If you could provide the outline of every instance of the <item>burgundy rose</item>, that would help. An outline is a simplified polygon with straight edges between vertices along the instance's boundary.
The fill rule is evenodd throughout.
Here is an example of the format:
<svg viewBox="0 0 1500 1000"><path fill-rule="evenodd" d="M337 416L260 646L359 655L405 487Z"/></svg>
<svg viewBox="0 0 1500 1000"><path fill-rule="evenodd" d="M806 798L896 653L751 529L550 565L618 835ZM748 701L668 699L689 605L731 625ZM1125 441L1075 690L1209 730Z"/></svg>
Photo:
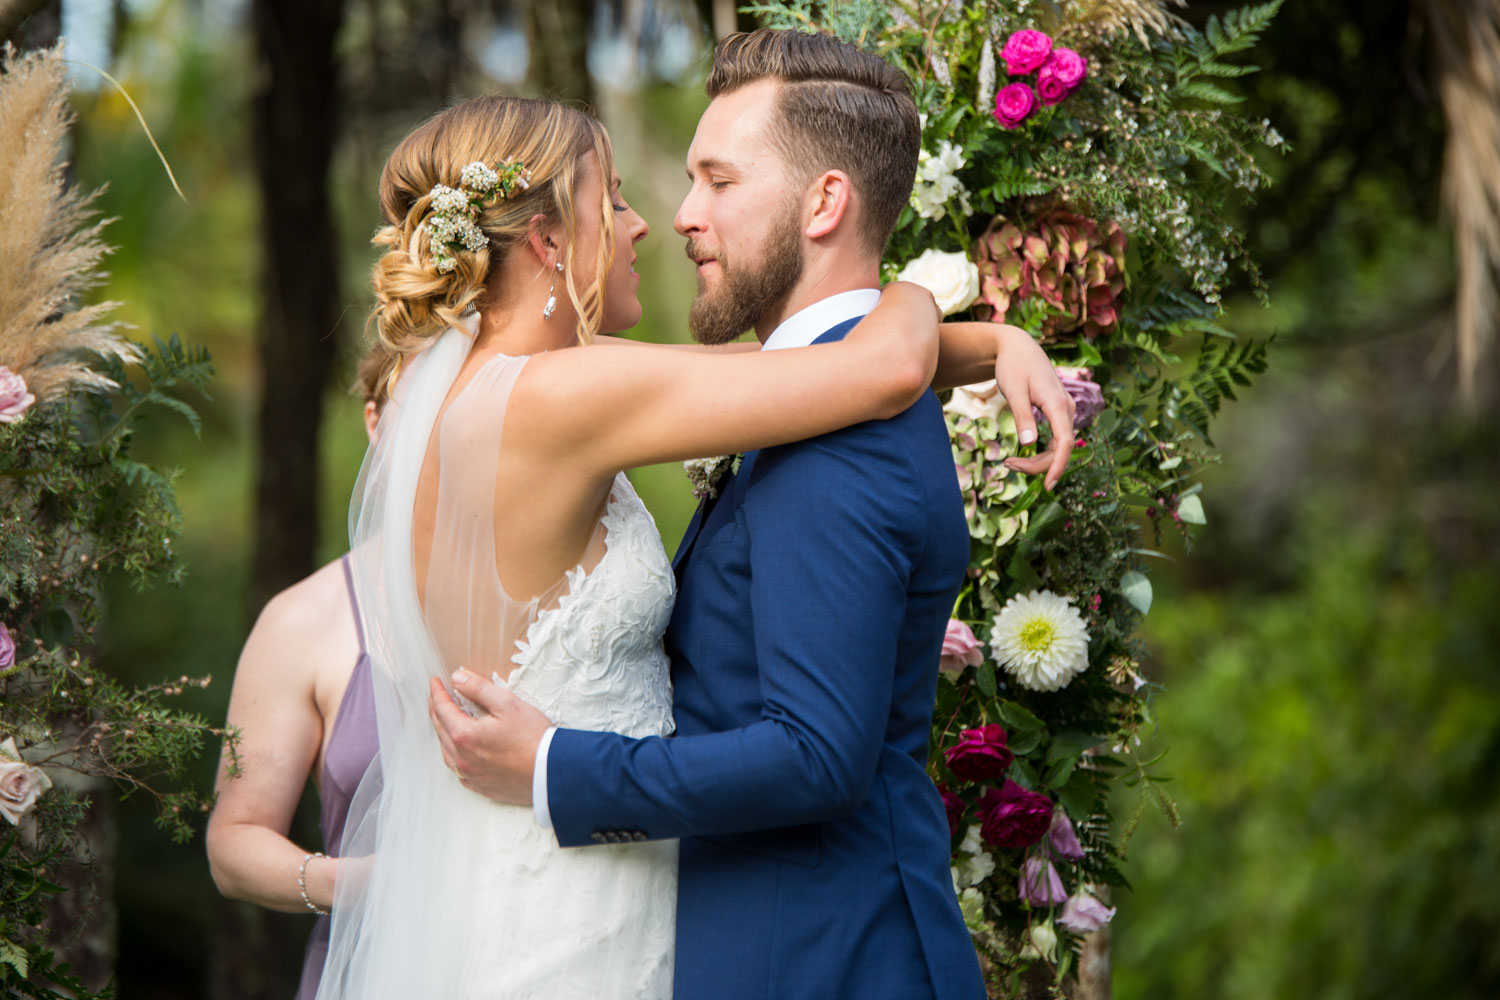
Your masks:
<svg viewBox="0 0 1500 1000"><path fill-rule="evenodd" d="M981 832L984 839L995 846L1016 848L1027 847L1041 840L1048 832L1052 818L1053 802L1045 796L1028 790L1008 779L1001 788L988 791L979 802L978 809L981 820Z"/></svg>
<svg viewBox="0 0 1500 1000"><path fill-rule="evenodd" d="M940 786L939 790L944 805L951 838L956 835L966 807L962 799L948 788Z"/></svg>
<svg viewBox="0 0 1500 1000"><path fill-rule="evenodd" d="M1030 116L1037 106L1036 95L1027 83L1010 83L996 94L994 116L1001 126L1008 129L1012 129L1018 126Z"/></svg>
<svg viewBox="0 0 1500 1000"><path fill-rule="evenodd" d="M1028 74L1044 65L1052 49L1052 39L1043 32L1032 29L1025 29L1012 34L1004 44L1001 54L1006 63L1008 75L1014 76Z"/></svg>
<svg viewBox="0 0 1500 1000"><path fill-rule="evenodd" d="M990 724L981 728L965 730L960 734L957 744L947 750L945 755L949 768L957 778L968 781L980 781L1002 778L1014 759L1014 755L1007 746L1007 735L1003 727L997 724Z"/></svg>

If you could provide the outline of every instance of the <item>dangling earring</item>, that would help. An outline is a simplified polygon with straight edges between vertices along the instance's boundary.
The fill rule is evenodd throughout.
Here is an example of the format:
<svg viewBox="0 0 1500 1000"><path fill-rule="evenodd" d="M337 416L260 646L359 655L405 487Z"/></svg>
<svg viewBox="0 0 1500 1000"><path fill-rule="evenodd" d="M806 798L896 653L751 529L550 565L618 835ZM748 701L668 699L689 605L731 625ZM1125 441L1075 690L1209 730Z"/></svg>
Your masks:
<svg viewBox="0 0 1500 1000"><path fill-rule="evenodd" d="M544 320L549 319L555 311L557 303L556 297L554 293L555 289L556 276L555 274L552 282L549 286L549 293L542 314ZM556 273L562 273L564 266L560 260L555 266Z"/></svg>

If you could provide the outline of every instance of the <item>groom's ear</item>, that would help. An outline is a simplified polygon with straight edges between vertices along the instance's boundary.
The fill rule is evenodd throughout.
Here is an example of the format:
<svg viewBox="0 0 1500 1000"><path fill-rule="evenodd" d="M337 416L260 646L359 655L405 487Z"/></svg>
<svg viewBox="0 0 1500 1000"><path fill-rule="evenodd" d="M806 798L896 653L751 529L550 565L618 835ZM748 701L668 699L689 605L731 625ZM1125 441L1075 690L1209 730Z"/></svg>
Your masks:
<svg viewBox="0 0 1500 1000"><path fill-rule="evenodd" d="M846 231L853 233L853 188L848 173L835 169L826 171L811 181L807 193L807 202L811 207L811 214L803 233L810 239L821 239L837 231L848 216Z"/></svg>

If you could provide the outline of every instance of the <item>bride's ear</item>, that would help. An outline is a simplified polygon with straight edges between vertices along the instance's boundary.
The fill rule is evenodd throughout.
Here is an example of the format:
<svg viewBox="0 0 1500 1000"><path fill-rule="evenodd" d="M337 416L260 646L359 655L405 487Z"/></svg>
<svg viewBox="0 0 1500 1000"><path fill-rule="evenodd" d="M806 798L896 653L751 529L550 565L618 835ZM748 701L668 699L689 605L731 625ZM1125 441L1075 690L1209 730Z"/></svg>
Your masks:
<svg viewBox="0 0 1500 1000"><path fill-rule="evenodd" d="M561 252L557 242L550 231L553 227L548 226L547 216L537 212L528 222L527 244L542 269L551 269L555 262L561 258Z"/></svg>

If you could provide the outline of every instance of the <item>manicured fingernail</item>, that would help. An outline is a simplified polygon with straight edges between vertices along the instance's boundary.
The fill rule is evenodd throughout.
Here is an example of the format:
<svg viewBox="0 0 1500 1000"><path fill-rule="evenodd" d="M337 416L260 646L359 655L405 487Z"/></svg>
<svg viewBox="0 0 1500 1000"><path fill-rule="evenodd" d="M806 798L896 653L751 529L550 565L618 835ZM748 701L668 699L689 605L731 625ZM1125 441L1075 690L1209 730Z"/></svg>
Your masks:
<svg viewBox="0 0 1500 1000"><path fill-rule="evenodd" d="M1031 429L1027 429L1020 432L1019 437L1020 444L1027 445L1034 443L1037 437L1036 431Z"/></svg>
<svg viewBox="0 0 1500 1000"><path fill-rule="evenodd" d="M461 667L452 672L451 678L454 683L466 683L470 678L469 673Z"/></svg>

